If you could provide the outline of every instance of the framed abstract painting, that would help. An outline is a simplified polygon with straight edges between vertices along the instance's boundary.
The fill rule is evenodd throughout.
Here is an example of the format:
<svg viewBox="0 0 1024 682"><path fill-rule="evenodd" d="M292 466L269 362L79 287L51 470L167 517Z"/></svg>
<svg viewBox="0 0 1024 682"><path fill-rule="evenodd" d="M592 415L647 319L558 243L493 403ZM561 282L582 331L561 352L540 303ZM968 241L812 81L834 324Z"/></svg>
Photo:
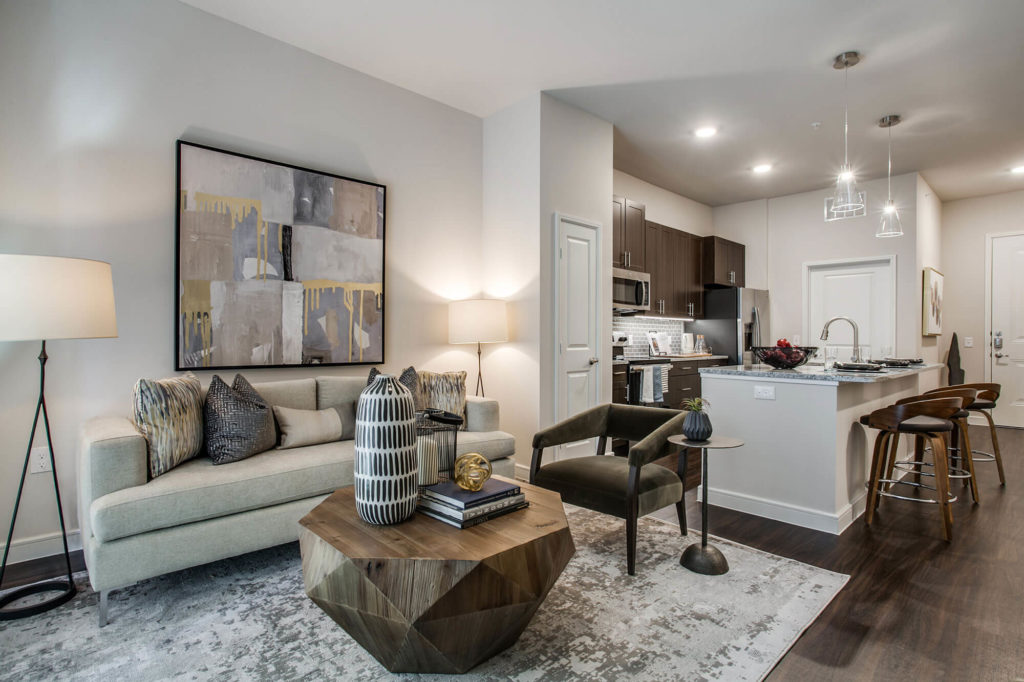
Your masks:
<svg viewBox="0 0 1024 682"><path fill-rule="evenodd" d="M942 332L943 297L943 274L931 267L927 267L923 269L922 292L922 336L939 336Z"/></svg>
<svg viewBox="0 0 1024 682"><path fill-rule="evenodd" d="M384 361L385 186L178 140L177 149L176 227L177 235L175 298L176 369L229 369L323 365L379 364Z"/></svg>

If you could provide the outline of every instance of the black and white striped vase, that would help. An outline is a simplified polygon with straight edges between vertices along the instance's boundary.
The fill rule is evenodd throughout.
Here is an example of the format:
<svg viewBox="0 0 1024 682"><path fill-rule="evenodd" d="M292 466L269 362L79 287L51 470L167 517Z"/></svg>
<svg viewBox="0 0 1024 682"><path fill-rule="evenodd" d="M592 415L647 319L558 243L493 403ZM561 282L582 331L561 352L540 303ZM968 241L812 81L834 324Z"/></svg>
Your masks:
<svg viewBox="0 0 1024 682"><path fill-rule="evenodd" d="M365 522L377 525L388 525L403 522L415 513L418 493L418 472L415 411L411 392L390 375L380 374L360 395L356 410L354 479L356 507L359 515Z"/></svg>

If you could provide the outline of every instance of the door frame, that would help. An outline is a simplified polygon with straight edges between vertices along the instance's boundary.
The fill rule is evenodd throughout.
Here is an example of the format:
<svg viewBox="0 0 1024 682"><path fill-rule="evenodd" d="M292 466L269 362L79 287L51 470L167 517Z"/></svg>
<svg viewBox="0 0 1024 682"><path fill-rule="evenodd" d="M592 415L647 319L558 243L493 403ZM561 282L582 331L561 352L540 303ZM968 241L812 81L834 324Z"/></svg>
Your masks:
<svg viewBox="0 0 1024 682"><path fill-rule="evenodd" d="M810 317L810 278L812 269L819 267L864 264L889 261L892 292L892 300L890 308L890 323L893 353L898 356L896 346L898 338L897 327L898 290L897 263L897 254L883 255L813 261L807 261L802 264L802 328L804 345L808 345L811 338L811 333L809 329Z"/></svg>
<svg viewBox="0 0 1024 682"><path fill-rule="evenodd" d="M992 251L994 239L1004 237L1024 236L1024 229L1005 232L993 233L986 233L985 262L985 330L986 337L985 344L986 355L984 365L984 382L992 382L992 362L993 358L992 339L992 267ZM944 330L943 335L947 334Z"/></svg>
<svg viewBox="0 0 1024 682"><path fill-rule="evenodd" d="M597 261L593 286L596 293L597 306L596 319L598 326L595 351L598 358L603 358L605 341L603 337L601 320L603 300L601 283L603 258L602 229L601 223L573 216L557 211L553 213L552 276L552 314L551 321L554 338L552 343L553 355L553 364L552 389L554 398L552 404L552 424L559 421L560 400L561 396L559 390L562 359L560 332L560 286L559 271L561 260L558 250L562 235L561 226L564 221L593 231L595 236L595 246ZM601 381L602 373L600 369L596 372L595 385L599 399L601 394L602 385Z"/></svg>

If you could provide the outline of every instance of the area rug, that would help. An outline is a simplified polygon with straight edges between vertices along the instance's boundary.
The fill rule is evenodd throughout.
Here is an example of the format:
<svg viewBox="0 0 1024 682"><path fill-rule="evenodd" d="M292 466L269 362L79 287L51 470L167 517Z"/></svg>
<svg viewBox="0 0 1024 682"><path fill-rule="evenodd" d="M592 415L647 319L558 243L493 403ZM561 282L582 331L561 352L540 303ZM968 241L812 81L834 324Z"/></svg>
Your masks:
<svg viewBox="0 0 1024 682"><path fill-rule="evenodd" d="M577 552L517 644L462 677L468 680L762 680L847 581L845 576L715 538L714 542L728 558L730 573L713 577L694 574L677 563L682 549L699 537L680 538L678 527L652 518L640 519L637 576L626 575L624 527L622 521L571 506L567 511ZM453 679L434 675L391 675L304 595L297 542L153 579L111 593L109 626L97 628L97 595L89 588L85 574L78 576L80 592L70 604L34 618L0 623L1 680L304 680Z"/></svg>

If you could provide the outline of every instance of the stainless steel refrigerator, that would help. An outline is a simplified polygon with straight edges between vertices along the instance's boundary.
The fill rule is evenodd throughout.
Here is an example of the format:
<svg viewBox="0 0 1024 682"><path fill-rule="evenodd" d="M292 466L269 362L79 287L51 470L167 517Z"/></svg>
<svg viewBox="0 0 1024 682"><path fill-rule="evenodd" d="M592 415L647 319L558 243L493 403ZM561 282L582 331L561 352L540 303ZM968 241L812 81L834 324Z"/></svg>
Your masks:
<svg viewBox="0 0 1024 682"><path fill-rule="evenodd" d="M688 323L686 331L704 335L705 341L716 355L727 355L731 364L750 364L749 350L751 346L774 346L774 340L769 337L770 329L769 291L746 288L723 288L706 290L704 302L704 319ZM745 361L744 352L748 355Z"/></svg>

